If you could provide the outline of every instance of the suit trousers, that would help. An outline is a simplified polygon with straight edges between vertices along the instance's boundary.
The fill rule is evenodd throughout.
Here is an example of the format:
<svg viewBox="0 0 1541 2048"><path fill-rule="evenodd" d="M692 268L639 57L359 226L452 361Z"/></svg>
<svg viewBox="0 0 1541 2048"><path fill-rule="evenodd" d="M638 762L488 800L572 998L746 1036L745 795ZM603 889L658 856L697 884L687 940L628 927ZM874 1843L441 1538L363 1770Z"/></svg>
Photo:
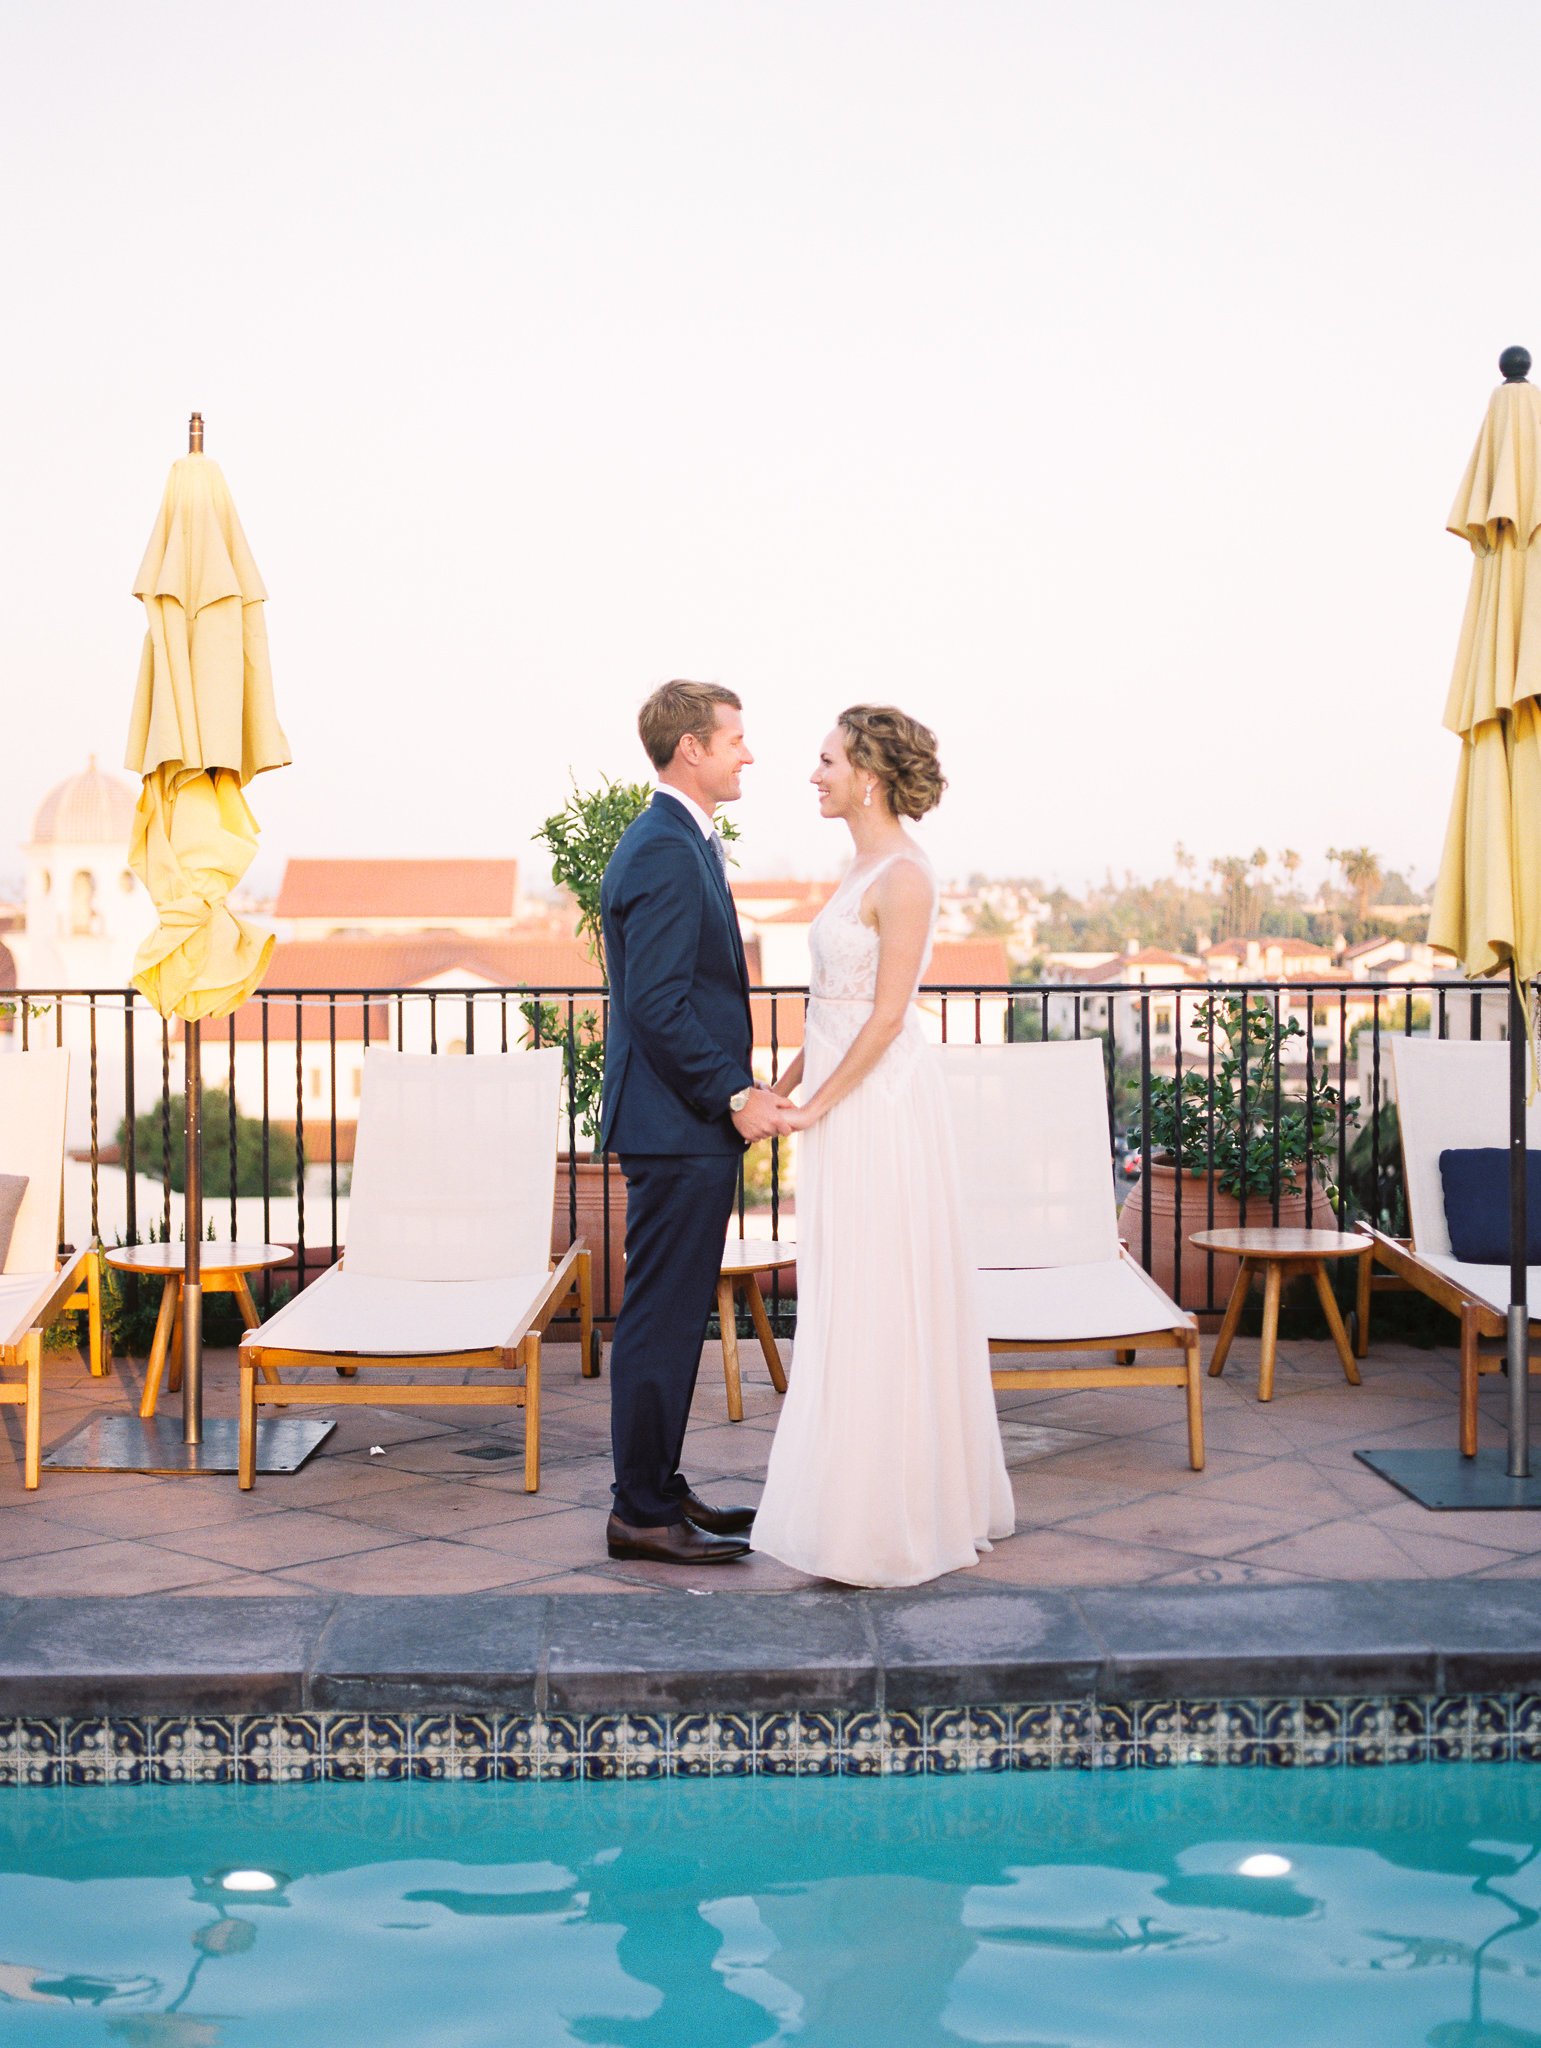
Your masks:
<svg viewBox="0 0 1541 2048"><path fill-rule="evenodd" d="M740 1158L729 1154L631 1155L620 1158L627 1189L625 1286L611 1349L611 1406L615 1513L630 1526L653 1527L681 1522L687 1483L679 1471L679 1461L739 1176Z"/></svg>

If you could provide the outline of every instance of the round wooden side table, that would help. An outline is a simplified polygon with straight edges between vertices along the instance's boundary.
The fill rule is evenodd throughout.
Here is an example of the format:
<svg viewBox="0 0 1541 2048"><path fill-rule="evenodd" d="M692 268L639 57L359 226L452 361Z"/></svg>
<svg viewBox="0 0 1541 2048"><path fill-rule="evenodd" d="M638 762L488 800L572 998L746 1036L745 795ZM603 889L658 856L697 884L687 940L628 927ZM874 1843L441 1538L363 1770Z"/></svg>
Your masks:
<svg viewBox="0 0 1541 2048"><path fill-rule="evenodd" d="M1276 1353L1279 1303L1285 1278L1310 1273L1346 1377L1351 1384L1360 1384L1360 1375L1326 1270L1326 1260L1353 1256L1362 1260L1359 1279L1359 1344L1368 1341L1364 1299L1372 1241L1356 1233L1300 1228L1249 1227L1196 1232L1189 1239L1198 1250L1239 1256L1241 1262L1209 1367L1211 1377L1222 1372L1253 1276L1260 1272L1265 1284L1258 1392L1260 1402L1272 1399Z"/></svg>
<svg viewBox="0 0 1541 2048"><path fill-rule="evenodd" d="M720 1326L729 1420L742 1421L743 1413L736 1321L738 1293L744 1293L775 1391L785 1394L787 1382L756 1274L762 1271L787 1269L796 1265L796 1245L787 1241L729 1239L725 1245L717 1294L717 1307Z"/></svg>
<svg viewBox="0 0 1541 2048"><path fill-rule="evenodd" d="M162 1382L170 1362L170 1388L175 1391L181 1380L185 1246L179 1243L154 1243L114 1248L104 1253L107 1264L119 1271L164 1282L139 1413L144 1418L154 1417ZM200 1246L202 1293L234 1295L245 1329L256 1328L261 1321L246 1278L249 1273L266 1271L292 1262L294 1254L287 1246L210 1240ZM276 1368L263 1367L265 1377L275 1383L280 1378Z"/></svg>

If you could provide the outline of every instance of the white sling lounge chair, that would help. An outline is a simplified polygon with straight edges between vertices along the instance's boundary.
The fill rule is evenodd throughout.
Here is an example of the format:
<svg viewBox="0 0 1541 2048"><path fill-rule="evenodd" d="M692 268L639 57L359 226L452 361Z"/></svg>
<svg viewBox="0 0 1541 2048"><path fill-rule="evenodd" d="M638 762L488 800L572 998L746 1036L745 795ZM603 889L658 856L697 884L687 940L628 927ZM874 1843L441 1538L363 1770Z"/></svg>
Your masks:
<svg viewBox="0 0 1541 2048"><path fill-rule="evenodd" d="M241 1342L239 1400L239 1486L254 1485L257 1405L512 1405L525 1410L525 1490L539 1487L540 1340L554 1313L576 1294L585 1358L592 1327L590 1254L581 1237L555 1262L550 1253L563 1053L560 1048L492 1055L411 1055L375 1048L366 1052L345 1256ZM488 1369L496 1378L490 1383L349 1385L258 1383L261 1367L331 1367L352 1379L359 1371Z"/></svg>
<svg viewBox="0 0 1541 2048"><path fill-rule="evenodd" d="M41 1452L41 1364L43 1331L56 1316L89 1298L94 1370L101 1362L100 1259L95 1246L60 1259L58 1245L69 1065L67 1050L42 1049L0 1058L0 1173L25 1177L26 1184L0 1274L0 1370L21 1368L23 1379L0 1378L0 1405L21 1406L24 1420L23 1481L28 1490L39 1486Z"/></svg>
<svg viewBox="0 0 1541 2048"><path fill-rule="evenodd" d="M1101 1042L940 1047L955 1115L967 1228L977 1271L978 1298L992 1355L1111 1350L1120 1358L1148 1349L1177 1350L1181 1360L1158 1363L1039 1367L991 1366L997 1387L1059 1389L1171 1386L1185 1390L1190 1464L1197 1471L1204 1466L1202 1383L1196 1320L1179 1309L1119 1243Z"/></svg>
<svg viewBox="0 0 1541 2048"><path fill-rule="evenodd" d="M1409 1244L1362 1224L1374 1241L1374 1261L1458 1317L1460 1324L1459 1444L1462 1455L1475 1456L1478 1445L1478 1377L1503 1370L1510 1277L1508 1265L1462 1263L1452 1253L1439 1160L1442 1150L1487 1147L1507 1151L1509 1140L1509 1048L1505 1042L1394 1038L1389 1041L1411 1233ZM1528 1267L1530 1371L1541 1371L1541 1267ZM1541 1146L1541 1105L1528 1110L1527 1146Z"/></svg>

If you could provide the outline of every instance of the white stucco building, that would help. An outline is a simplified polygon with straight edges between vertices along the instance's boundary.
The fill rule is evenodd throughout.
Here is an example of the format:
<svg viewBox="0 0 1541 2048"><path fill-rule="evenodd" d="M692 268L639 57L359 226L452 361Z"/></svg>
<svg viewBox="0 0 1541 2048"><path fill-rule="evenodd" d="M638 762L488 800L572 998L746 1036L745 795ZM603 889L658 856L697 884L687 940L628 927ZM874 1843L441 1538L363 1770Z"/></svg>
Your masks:
<svg viewBox="0 0 1541 2048"><path fill-rule="evenodd" d="M84 768L49 790L38 807L24 848L24 924L4 936L19 989L36 993L31 1014L0 1017L0 1051L19 1049L24 1038L62 1044L73 1054L66 1138L72 1152L90 1148L92 1008L84 997L53 1000L56 990L126 990L138 946L156 923L148 892L128 868L129 841L138 791L126 778L105 773L91 756ZM110 1146L125 1106L122 997L107 996L97 1004L97 1128L101 1143ZM140 1091L159 1086L159 1037L146 1014L135 1048Z"/></svg>
<svg viewBox="0 0 1541 2048"><path fill-rule="evenodd" d="M25 925L6 941L16 961L19 985L33 988L121 988L127 983L136 949L155 921L148 895L126 864L137 790L124 779L104 773L91 756L85 769L56 785L41 801L23 852L25 864Z"/></svg>

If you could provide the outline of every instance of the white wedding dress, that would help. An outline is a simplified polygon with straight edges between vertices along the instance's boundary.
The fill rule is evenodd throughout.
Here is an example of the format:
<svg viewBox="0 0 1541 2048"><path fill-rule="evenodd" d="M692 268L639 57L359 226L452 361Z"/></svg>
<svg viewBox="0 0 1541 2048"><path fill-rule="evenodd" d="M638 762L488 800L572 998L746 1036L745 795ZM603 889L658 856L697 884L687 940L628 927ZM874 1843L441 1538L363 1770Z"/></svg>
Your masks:
<svg viewBox="0 0 1541 2048"><path fill-rule="evenodd" d="M753 1547L812 1575L872 1587L914 1585L968 1565L1014 1528L1014 1511L961 1215L957 1156L944 1083L912 1007L899 1035L865 1079L797 1140L797 1318L789 1386L752 1535ZM860 919L861 899L887 861L847 877L811 928L812 972L804 1051L805 1098L833 1071L872 1010L879 952L878 933Z"/></svg>

